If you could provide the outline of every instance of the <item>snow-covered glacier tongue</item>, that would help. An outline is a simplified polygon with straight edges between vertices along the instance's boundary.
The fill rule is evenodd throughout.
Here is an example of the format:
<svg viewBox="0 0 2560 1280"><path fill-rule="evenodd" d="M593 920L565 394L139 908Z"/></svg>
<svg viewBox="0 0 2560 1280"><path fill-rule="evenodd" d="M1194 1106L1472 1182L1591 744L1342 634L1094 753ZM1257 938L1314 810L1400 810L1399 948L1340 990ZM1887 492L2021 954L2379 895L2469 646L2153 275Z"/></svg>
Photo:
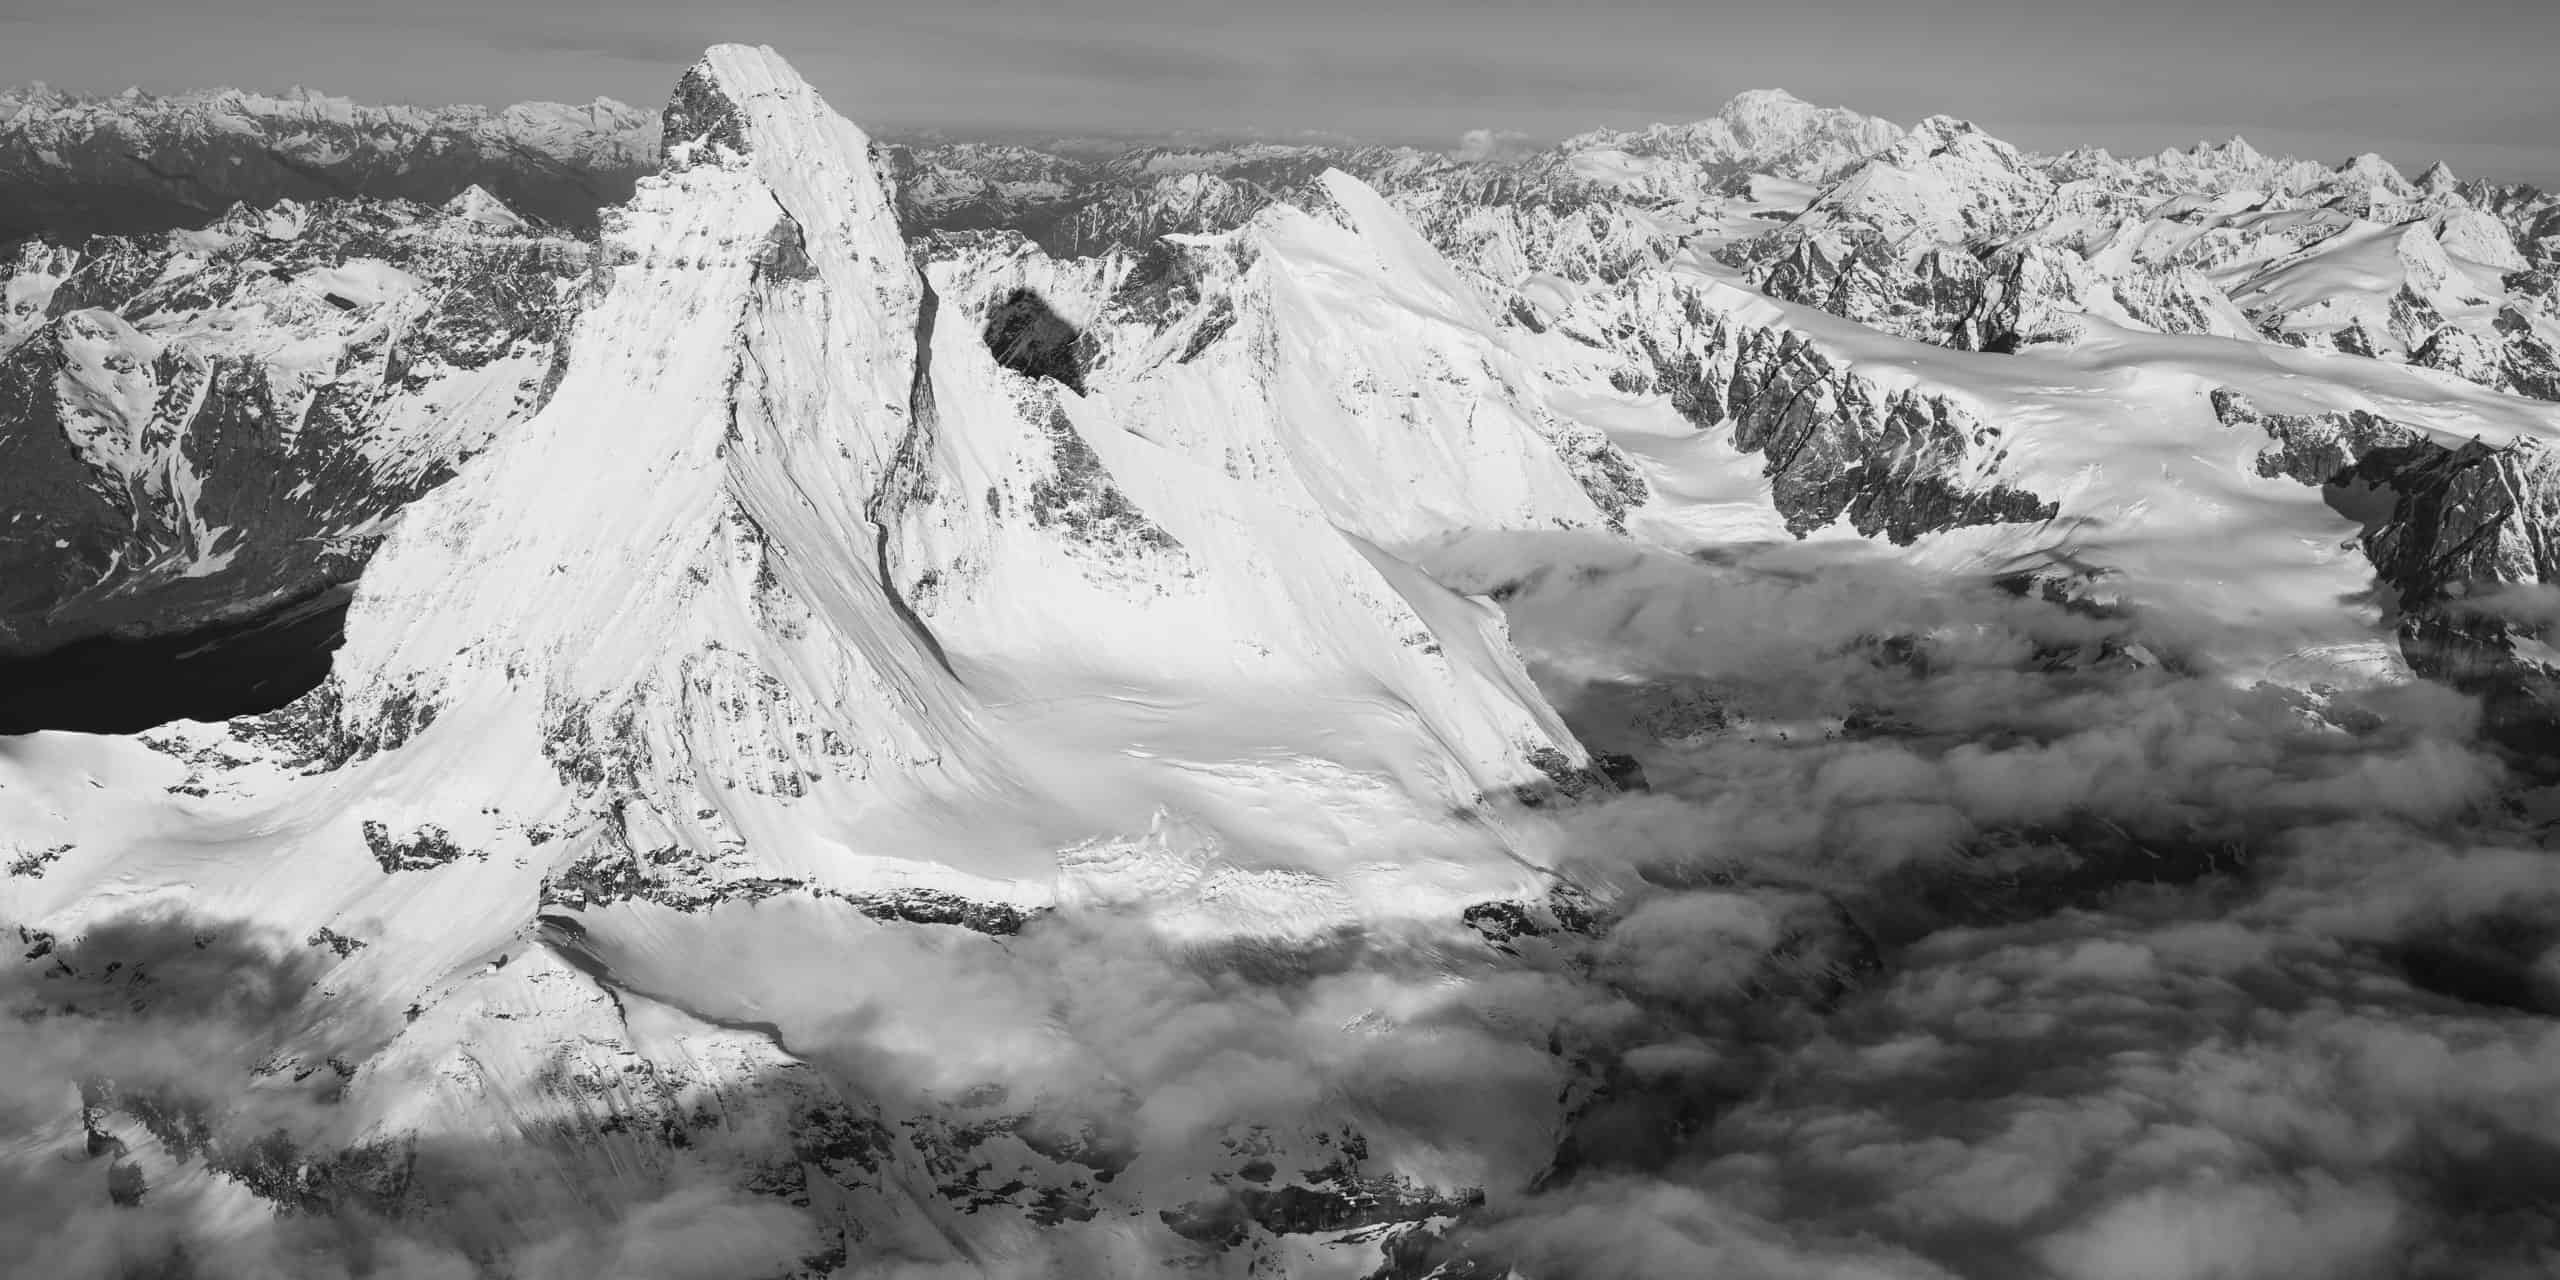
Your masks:
<svg viewBox="0 0 2560 1280"><path fill-rule="evenodd" d="M1532 810L1612 786L1526 677L1494 605L1441 588L1402 558L1466 528L1603 527L1614 490L1597 444L1550 420L1446 266L1367 189L1343 178L1334 222L1278 210L1230 239L1200 241L1181 322L1088 378L1073 353L1111 328L1063 266L983 255L913 265L865 138L770 50L721 45L685 74L665 112L665 166L608 218L549 399L405 512L363 577L331 680L280 713L117 740L39 733L0 753L0 811L19 847L0 905L67 1003L130 991L139 1027L228 1010L134 977L187 948L225 957L258 1009L216 1052L175 1063L137 1038L38 1061L28 1154L69 1146L96 1158L10 1177L85 1223L91 1201L150 1205L155 1228L250 1270L312 1220L361 1220L422 1259L650 1247L652 1231L725 1242L741 1275L1069 1256L1099 1275L1175 1258L1214 1273L1354 1274L1379 1265L1381 1236L1522 1186L1547 1163L1568 1069L1509 1007L1545 990L1465 984L1579 911L1554 904Z"/></svg>

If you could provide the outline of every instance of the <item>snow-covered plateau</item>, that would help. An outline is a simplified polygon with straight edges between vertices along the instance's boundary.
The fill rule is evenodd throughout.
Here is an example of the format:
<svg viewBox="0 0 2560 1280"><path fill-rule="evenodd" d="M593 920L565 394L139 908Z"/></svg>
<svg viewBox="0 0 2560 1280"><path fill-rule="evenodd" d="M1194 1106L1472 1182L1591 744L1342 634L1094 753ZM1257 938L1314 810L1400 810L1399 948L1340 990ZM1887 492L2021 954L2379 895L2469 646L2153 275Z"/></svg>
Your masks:
<svg viewBox="0 0 2560 1280"><path fill-rule="evenodd" d="M1003 143L876 143L769 49L722 44L684 72L655 126L627 107L382 110L319 97L0 95L0 189L36 191L0 229L0 734L0 1274L75 1277L2058 1277L2533 1277L2560 1266L2560 423L2560 200L2361 157L2331 169L2230 143L2144 157L2030 155L1944 116L1907 127L1755 91L1698 124L1584 134L1522 157L1269 145L1090 153Z"/></svg>

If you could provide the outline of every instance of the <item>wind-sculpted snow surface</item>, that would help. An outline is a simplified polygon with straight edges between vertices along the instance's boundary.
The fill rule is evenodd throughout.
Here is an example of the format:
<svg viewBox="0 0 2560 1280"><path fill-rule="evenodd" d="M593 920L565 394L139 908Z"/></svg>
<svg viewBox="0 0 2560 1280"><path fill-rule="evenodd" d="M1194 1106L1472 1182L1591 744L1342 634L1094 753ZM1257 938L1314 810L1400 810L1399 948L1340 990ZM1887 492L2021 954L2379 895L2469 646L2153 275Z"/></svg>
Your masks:
<svg viewBox="0 0 2560 1280"><path fill-rule="evenodd" d="M2560 1143L2560 899L2552 888L2551 451L2560 417L2512 372L2548 305L2546 201L2356 161L2333 171L2224 146L2137 160L2027 157L1951 119L1901 128L1760 93L1703 122L1490 157L1283 147L1143 151L1100 166L1023 147L877 147L769 50L721 45L677 80L649 175L586 247L547 238L486 191L437 211L364 203L232 213L206 236L25 249L8 290L0 386L43 393L47 474L165 565L211 565L223 492L248 472L326 506L365 492L370 558L327 682L275 712L116 737L47 732L0 741L0 1005L0 1261L76 1275L1619 1277L2527 1277L2560 1263L2548 1189ZM275 454L190 451L317 383L369 396L342 428L302 414ZM2370 287L2410 291L2390 352L2302 338ZM479 370L536 381L503 414L443 397ZM2488 323L2497 379L2422 354Z"/></svg>

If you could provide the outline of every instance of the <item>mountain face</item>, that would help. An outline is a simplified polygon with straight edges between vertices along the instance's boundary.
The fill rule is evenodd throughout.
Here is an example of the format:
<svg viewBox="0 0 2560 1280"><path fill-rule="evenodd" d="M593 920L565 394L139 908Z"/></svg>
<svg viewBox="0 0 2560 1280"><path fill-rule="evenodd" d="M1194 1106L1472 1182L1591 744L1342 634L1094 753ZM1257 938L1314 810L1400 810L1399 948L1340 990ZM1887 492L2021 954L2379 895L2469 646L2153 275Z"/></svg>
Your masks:
<svg viewBox="0 0 2560 1280"><path fill-rule="evenodd" d="M2546 1260L2551 972L2552 493L2552 201L2360 159L2331 170L2229 144L2138 159L2030 156L1951 118L1902 127L1759 92L1694 125L1595 134L1499 161L1381 148L1144 149L1104 160L999 145L885 146L839 115L773 50L723 44L682 74L662 113L410 113L223 97L22 106L21 136L266 138L343 188L245 191L201 228L23 239L0 282L0 730L0 766L0 917L23 945L6 968L0 1234L100 1274L1497 1276L2530 1274ZM591 221L491 177L650 161ZM316 155L539 137L458 157L451 193ZM48 161L49 218L141 180ZM247 170L210 142L165 170Z"/></svg>
<svg viewBox="0 0 2560 1280"><path fill-rule="evenodd" d="M0 458L13 518L0 539L0 657L29 660L80 641L177 638L308 606L348 587L393 516L545 400L591 254L584 243L532 230L477 188L447 209L364 200L237 210L199 231L21 244L6 285L12 308L0 333Z"/></svg>
<svg viewBox="0 0 2560 1280"><path fill-rule="evenodd" d="M38 86L0 92L0 243L30 235L142 234L199 226L232 206L356 197L441 204L476 184L522 214L563 226L591 225L596 208L626 198L635 179L655 165L656 132L649 114L606 99L584 106L531 102L492 112L479 108L373 107L302 91L278 97L228 90L163 98L131 92L111 98L76 98Z"/></svg>
<svg viewBox="0 0 2560 1280"><path fill-rule="evenodd" d="M1607 447L1537 413L1535 378L1492 338L1490 316L1375 194L1340 176L1331 218L1276 208L1226 239L1189 245L1179 293L1049 261L1015 239L950 242L912 262L866 140L768 51L722 46L686 75L666 113L666 167L606 218L555 386L404 512L366 570L327 684L271 718L149 740L136 762L190 760L173 793L260 819L259 854L197 881L203 907L329 943L370 1008L343 1023L316 1004L284 1056L341 1065L329 1127L272 1151L153 1138L177 1102L120 1079L93 1084L79 1116L147 1192L186 1203L208 1179L297 1209L449 1223L492 1189L547 1205L638 1152L669 1193L703 1179L807 1214L803 1263L988 1256L1028 1231L1145 1217L1150 1236L1092 1247L1227 1254L1245 1240L1416 1222L1473 1202L1491 1170L1340 1099L1249 1098L1179 1121L1142 1110L1117 1032L1040 1033L1032 1011L902 1015L938 1080L855 1069L824 1005L774 1006L689 956L741 944L867 967L868 938L1039 982L1048 947L1012 943L1034 916L1088 919L1114 949L1157 935L1250 956L1454 928L1472 905L1542 898L1515 824L1534 807L1616 790L1527 679L1492 606L1441 588L1404 559L1463 530L1601 529L1629 500ZM443 1174L426 1168L503 1114L535 1129ZM1384 861L1343 846L1349 831L1397 839L1413 860ZM49 894L90 874L56 859L37 880ZM1178 754L1098 748L1123 736L1185 745ZM417 1084L459 1072L474 1083L438 1102ZM1030 1033L1012 1046L980 1039L986 1017ZM478 1024L499 1005L520 1010L494 1039ZM100 872L136 850L94 841Z"/></svg>

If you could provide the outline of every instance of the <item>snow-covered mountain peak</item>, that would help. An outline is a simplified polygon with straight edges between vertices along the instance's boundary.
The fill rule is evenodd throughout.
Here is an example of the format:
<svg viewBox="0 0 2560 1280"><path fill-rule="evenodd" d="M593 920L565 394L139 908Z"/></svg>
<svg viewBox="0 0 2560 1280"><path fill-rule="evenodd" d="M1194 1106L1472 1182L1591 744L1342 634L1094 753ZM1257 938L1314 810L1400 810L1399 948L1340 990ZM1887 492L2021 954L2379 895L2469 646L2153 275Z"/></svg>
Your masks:
<svg viewBox="0 0 2560 1280"><path fill-rule="evenodd" d="M2236 134L2226 142L2217 147L2199 141L2194 154L2204 155L2208 154L2231 163L2250 164L2263 163L2266 157L2243 136Z"/></svg>
<svg viewBox="0 0 2560 1280"><path fill-rule="evenodd" d="M493 779L493 807L575 831L557 856L617 858L663 846L680 865L638 873L673 898L754 874L845 883L862 875L805 828L808 810L874 813L956 787L990 787L1044 829L1067 821L1044 755L1059 726L986 699L1036 688L1041 707L1067 705L1089 684L1175 707L1219 705L1229 687L1377 700L1399 777L1377 803L1427 813L1585 767L1587 757L1524 682L1488 611L1443 592L1380 550L1392 532L1350 522L1424 485L1507 516L1515 497L1599 518L1532 417L1534 384L1501 361L1492 321L1429 247L1365 186L1336 180L1362 226L1252 296L1201 300L1195 362L1088 377L1077 268L1051 268L1001 244L936 263L932 289L911 265L868 141L770 50L722 45L686 72L667 109L667 167L604 221L602 276L549 407L411 512L366 573L335 676L347 731L403 769L469 743L541 752L573 793L568 801ZM1360 326L1401 323L1397 308L1338 316L1309 291L1354 266L1434 308L1411 366L1375 363L1414 346L1410 322L1382 342ZM1255 764L1246 772L1284 793L1309 783ZM1445 391L1383 397L1389 375ZM901 874L956 875L938 854Z"/></svg>
<svg viewBox="0 0 2560 1280"><path fill-rule="evenodd" d="M2378 153L2360 153L2339 164L2334 171L2338 176L2370 182L2380 189L2396 194L2410 194L2415 190L2398 168Z"/></svg>
<svg viewBox="0 0 2560 1280"><path fill-rule="evenodd" d="M370 578L342 667L351 689L396 685L445 662L437 653L505 652L505 636L549 658L516 657L520 671L556 666L562 693L582 697L652 679L652 651L679 633L633 631L618 620L633 598L659 599L677 617L686 576L722 537L737 535L741 485L785 484L768 455L815 444L876 473L906 430L906 354L912 347L918 291L865 139L770 50L721 45L685 74L666 112L668 164L605 222L605 294L580 322L556 409L530 422L503 447L511 459L469 473L417 515L473 552L451 562L451 542L395 536ZM757 362L770 370L806 343L824 366L784 406L740 405L749 345L761 342ZM533 589L563 563L596 567L529 616L508 594ZM813 280L846 304L815 317L799 309ZM740 644L712 619L694 644ZM860 469L836 487L849 495L869 489ZM583 472L587 484L561 487L563 472Z"/></svg>
<svg viewBox="0 0 2560 1280"><path fill-rule="evenodd" d="M1994 137L1969 120L1941 113L1925 118L1912 127L1909 133L1880 158L1910 168L1925 159L1959 146L1968 146L2008 157L2018 156L2017 149Z"/></svg>
<svg viewBox="0 0 2560 1280"><path fill-rule="evenodd" d="M1589 172L1610 156L1640 162L1681 161L1710 178L1762 172L1798 181L1827 181L1862 159L1890 147L1905 135L1900 126L1844 108L1816 106L1777 88L1740 92L1712 116L1687 124L1657 124L1641 130L1599 130L1571 137L1558 146L1559 153L1583 160L1576 168Z"/></svg>
<svg viewBox="0 0 2560 1280"><path fill-rule="evenodd" d="M1888 146L1900 130L1892 124L1843 108L1818 106L1781 89L1744 90L1728 101L1712 118L1735 141L1748 148L1765 153L1800 146L1822 134Z"/></svg>
<svg viewBox="0 0 2560 1280"><path fill-rule="evenodd" d="M804 247L819 236L848 250L854 263L904 263L906 254L886 181L874 162L870 137L836 111L772 48L729 44L714 47L682 76L663 114L663 151L666 175L709 163L742 170L769 190L782 215L765 250L765 266L789 274L833 259L807 257ZM886 271L875 283L888 290L892 306L911 307L915 286L910 273Z"/></svg>
<svg viewBox="0 0 2560 1280"><path fill-rule="evenodd" d="M442 211L481 225L499 229L518 229L527 225L524 220L497 197L475 183L441 206Z"/></svg>
<svg viewBox="0 0 2560 1280"><path fill-rule="evenodd" d="M1923 120L1909 135L1856 168L1816 200L1799 226L1811 231L1838 226L1873 230L1889 241L1953 243L2003 231L2051 204L2055 184L2017 149L1964 120L1942 115Z"/></svg>

